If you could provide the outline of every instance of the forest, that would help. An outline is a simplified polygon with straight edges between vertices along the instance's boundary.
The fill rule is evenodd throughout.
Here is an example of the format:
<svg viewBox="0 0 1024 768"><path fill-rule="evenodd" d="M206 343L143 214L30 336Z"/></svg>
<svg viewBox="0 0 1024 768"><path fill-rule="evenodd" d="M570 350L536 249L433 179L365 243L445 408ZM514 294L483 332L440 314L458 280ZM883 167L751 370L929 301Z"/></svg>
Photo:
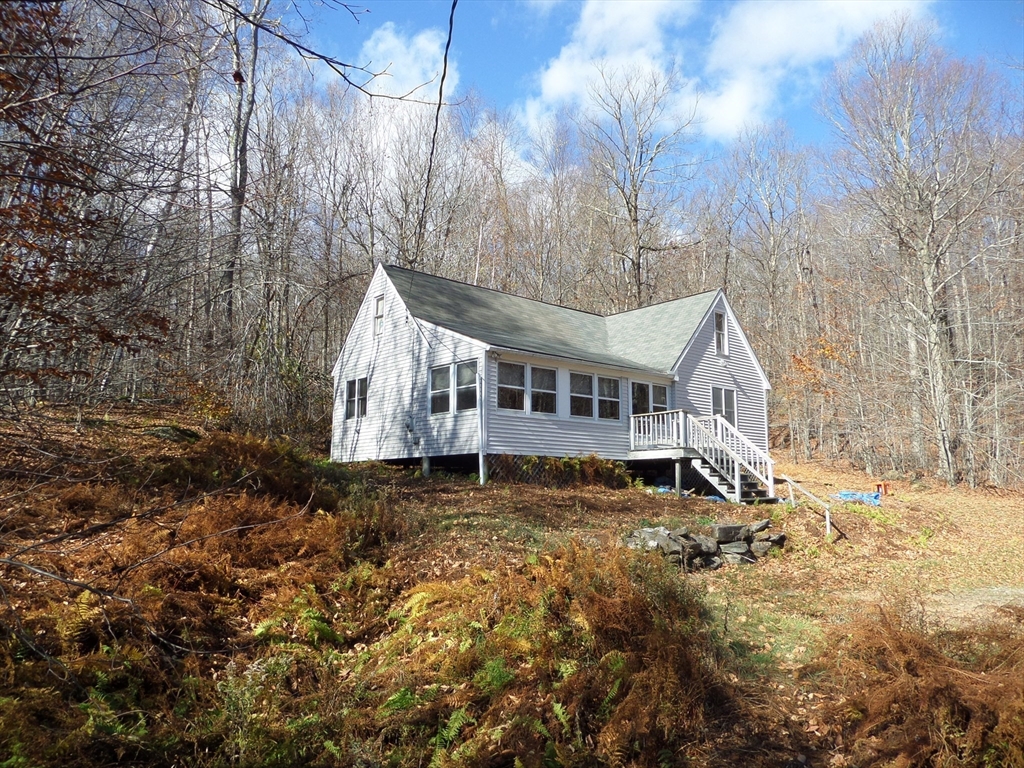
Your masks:
<svg viewBox="0 0 1024 768"><path fill-rule="evenodd" d="M371 85L383 73L320 56L307 47L290 5L268 0L67 0L0 3L0 408L12 415L38 404L183 403L199 413L226 412L241 429L323 445L328 436L332 401L331 369L376 263L395 264L582 310L611 313L723 286L772 381L770 412L774 452L790 460L842 459L877 475L935 475L952 484L1019 486L1024 482L1024 147L1019 61L1002 67L955 57L920 23L897 17L869 32L827 78L818 102L831 137L819 146L799 146L784 123L750 126L733 144L711 151L700 140L700 101L685 115L677 108L684 78L671 73L595 67L587 103L566 109L533 132L473 94L439 96L436 81L403 98L381 97Z"/></svg>

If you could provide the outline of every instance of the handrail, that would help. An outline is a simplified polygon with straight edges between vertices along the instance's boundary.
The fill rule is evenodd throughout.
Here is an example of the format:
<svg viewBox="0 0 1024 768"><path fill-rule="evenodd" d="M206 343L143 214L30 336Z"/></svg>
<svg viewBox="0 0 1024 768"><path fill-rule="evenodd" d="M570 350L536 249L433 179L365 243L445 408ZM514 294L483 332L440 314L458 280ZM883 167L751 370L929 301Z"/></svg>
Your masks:
<svg viewBox="0 0 1024 768"><path fill-rule="evenodd" d="M755 445L726 419L720 415L697 417L693 420L701 423L704 428L711 432L715 439L731 448L739 455L741 463L767 487L769 496L774 496L774 461L764 452Z"/></svg>
<svg viewBox="0 0 1024 768"><path fill-rule="evenodd" d="M734 501L742 503L742 489L741 468L744 464L742 458L724 443L717 439L716 435L703 424L701 419L688 416L687 421L690 428L690 441L701 453L709 463L725 477L732 477L734 488Z"/></svg>
<svg viewBox="0 0 1024 768"><path fill-rule="evenodd" d="M720 415L697 417L682 409L630 415L630 451L658 448L695 448L721 473L735 485L737 502L742 498L742 470L745 469L767 487L769 496L774 496L774 461Z"/></svg>
<svg viewBox="0 0 1024 768"><path fill-rule="evenodd" d="M826 538L830 537L833 527L839 535L839 538L849 538L846 534L833 524L831 517L831 504L822 500L803 487L796 481L785 475L779 475L780 479L789 485L789 504L796 506L793 491L794 487L815 502L823 507L825 511L824 516L826 528Z"/></svg>
<svg viewBox="0 0 1024 768"><path fill-rule="evenodd" d="M630 419L630 450L635 450L653 447L687 447L688 443L686 437L684 426L686 412L680 409L669 411L664 411L642 414L631 414Z"/></svg>

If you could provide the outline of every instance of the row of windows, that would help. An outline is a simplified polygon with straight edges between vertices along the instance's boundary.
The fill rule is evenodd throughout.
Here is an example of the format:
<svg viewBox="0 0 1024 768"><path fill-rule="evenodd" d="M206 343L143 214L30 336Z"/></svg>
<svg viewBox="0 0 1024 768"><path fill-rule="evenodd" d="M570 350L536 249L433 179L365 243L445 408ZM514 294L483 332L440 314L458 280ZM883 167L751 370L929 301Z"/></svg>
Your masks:
<svg viewBox="0 0 1024 768"><path fill-rule="evenodd" d="M498 362L497 406L505 410L525 411L528 400L531 413L556 414L557 370L515 363ZM477 408L477 362L471 361L435 367L430 370L430 414L451 413L453 388L456 413ZM620 379L570 372L570 416L593 418L596 410L598 419L620 420ZM667 386L640 382L631 382L631 413L636 414L667 411ZM345 381L345 420L367 415L368 377ZM712 411L736 426L736 391L712 386Z"/></svg>
<svg viewBox="0 0 1024 768"><path fill-rule="evenodd" d="M497 406L502 409L555 415L557 399L557 369L509 362L498 362ZM572 416L613 420L620 420L620 379L585 373L569 372L569 412ZM646 413L667 410L668 388L664 385L632 382L632 413Z"/></svg>

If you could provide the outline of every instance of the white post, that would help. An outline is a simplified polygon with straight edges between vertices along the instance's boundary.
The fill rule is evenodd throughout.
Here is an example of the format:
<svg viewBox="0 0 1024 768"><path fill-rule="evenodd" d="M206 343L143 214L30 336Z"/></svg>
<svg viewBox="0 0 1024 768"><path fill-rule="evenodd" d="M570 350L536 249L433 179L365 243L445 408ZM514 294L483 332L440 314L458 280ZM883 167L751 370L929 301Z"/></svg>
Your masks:
<svg viewBox="0 0 1024 768"><path fill-rule="evenodd" d="M430 457L425 455L421 459L421 471L423 477L429 477L430 473Z"/></svg>
<svg viewBox="0 0 1024 768"><path fill-rule="evenodd" d="M735 501L740 504L742 500L742 495L741 474L742 470L741 463L737 460L733 460L735 468Z"/></svg>

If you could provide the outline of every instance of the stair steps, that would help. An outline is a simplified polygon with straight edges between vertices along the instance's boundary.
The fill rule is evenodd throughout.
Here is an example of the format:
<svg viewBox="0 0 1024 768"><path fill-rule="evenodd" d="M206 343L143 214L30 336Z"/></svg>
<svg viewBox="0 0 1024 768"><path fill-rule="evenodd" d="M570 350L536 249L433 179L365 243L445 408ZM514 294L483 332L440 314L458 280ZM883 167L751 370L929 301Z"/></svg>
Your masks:
<svg viewBox="0 0 1024 768"><path fill-rule="evenodd" d="M703 458L698 458L692 465L725 499L733 499L735 495L733 488L733 479L725 477L709 462ZM742 471L740 478L741 489L740 494L740 502L747 504L758 504L775 503L779 500L774 497L769 497L768 492L753 475Z"/></svg>

